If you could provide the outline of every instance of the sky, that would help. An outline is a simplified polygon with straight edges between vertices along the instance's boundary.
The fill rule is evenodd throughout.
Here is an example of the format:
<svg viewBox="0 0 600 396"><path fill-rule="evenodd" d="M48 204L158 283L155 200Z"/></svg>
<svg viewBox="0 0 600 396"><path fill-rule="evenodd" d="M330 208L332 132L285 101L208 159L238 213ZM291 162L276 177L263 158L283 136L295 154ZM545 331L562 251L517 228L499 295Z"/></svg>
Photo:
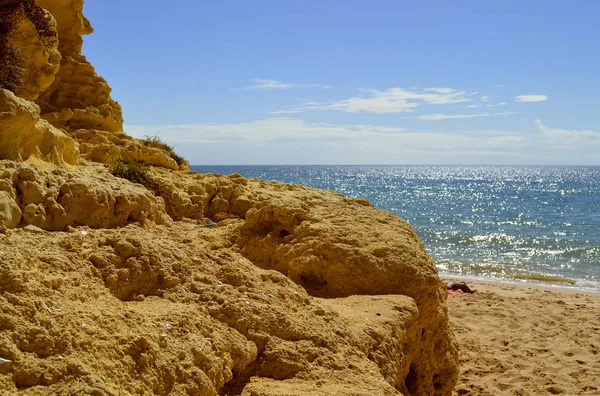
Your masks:
<svg viewBox="0 0 600 396"><path fill-rule="evenodd" d="M347 0L245 0L213 1L179 0L166 5L165 0L86 0L84 12L96 30L84 40L84 53L113 89L113 98L123 106L126 132L136 137L157 134L194 165L308 164L565 164L600 165L600 1L508 0L497 2L462 0L451 1Z"/></svg>

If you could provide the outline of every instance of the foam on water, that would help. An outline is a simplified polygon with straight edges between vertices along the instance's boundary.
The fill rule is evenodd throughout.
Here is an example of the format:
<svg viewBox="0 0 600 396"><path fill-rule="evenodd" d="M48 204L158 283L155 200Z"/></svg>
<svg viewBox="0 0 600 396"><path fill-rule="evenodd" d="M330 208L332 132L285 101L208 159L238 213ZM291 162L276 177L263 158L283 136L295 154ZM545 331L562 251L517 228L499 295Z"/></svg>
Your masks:
<svg viewBox="0 0 600 396"><path fill-rule="evenodd" d="M443 273L477 277L557 283L600 290L600 167L466 166L221 166L217 167L192 167L202 173L214 172L224 174L239 173L245 176L302 184L313 187L331 189L346 195L364 197L380 208L394 212L411 223Z"/></svg>

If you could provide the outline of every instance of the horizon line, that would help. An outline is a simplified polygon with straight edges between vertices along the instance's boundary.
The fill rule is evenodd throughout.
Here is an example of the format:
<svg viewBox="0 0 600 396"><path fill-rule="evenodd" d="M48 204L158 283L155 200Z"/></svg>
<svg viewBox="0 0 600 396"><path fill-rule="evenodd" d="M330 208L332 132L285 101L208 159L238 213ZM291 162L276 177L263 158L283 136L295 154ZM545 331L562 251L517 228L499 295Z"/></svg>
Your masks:
<svg viewBox="0 0 600 396"><path fill-rule="evenodd" d="M537 166L556 167L560 166L583 167L600 167L600 164L190 164L190 167L195 166L202 166L206 167L215 166L285 166L487 166L491 167L510 166L530 166L532 167Z"/></svg>

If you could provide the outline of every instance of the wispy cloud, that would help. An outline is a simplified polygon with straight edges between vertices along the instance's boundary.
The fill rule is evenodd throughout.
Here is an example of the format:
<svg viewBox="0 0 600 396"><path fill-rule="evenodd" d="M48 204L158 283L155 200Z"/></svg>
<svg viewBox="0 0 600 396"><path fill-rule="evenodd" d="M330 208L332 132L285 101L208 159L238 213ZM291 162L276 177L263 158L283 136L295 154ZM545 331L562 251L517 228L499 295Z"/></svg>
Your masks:
<svg viewBox="0 0 600 396"><path fill-rule="evenodd" d="M159 131L165 141L178 147L180 154L189 156L192 163L246 163L322 163L428 163L433 160L447 163L451 156L454 161L464 161L465 156L478 156L489 152L490 157L511 156L510 150L519 147L524 138L512 132L493 131L472 133L420 131L410 131L400 127L384 125L316 123L294 118L280 117L243 123L146 126L126 125L125 129L133 136L140 137ZM207 148L227 148L228 156L223 156L221 151ZM297 147L310 147L309 151L298 150ZM279 152L283 155L274 158ZM437 142L432 146L431 141Z"/></svg>
<svg viewBox="0 0 600 396"><path fill-rule="evenodd" d="M292 112L296 113L300 111L317 110L321 110L340 111L350 113L354 113L367 112L379 114L410 112L414 112L416 108L424 104L435 105L452 104L472 101L468 97L467 93L450 88L427 88L416 90L407 90L395 87L384 90L360 89L359 91L360 95L342 100L338 101L322 102L308 102L287 110L281 110L270 114L289 114Z"/></svg>
<svg viewBox="0 0 600 396"><path fill-rule="evenodd" d="M514 97L515 101L518 102L540 102L548 100L548 96L546 95L521 95Z"/></svg>
<svg viewBox="0 0 600 396"><path fill-rule="evenodd" d="M600 132L591 130L563 129L547 127L539 119L533 121L533 130L521 131L491 130L487 129L456 132L405 129L401 126L386 125L318 123L295 118L279 117L240 123L209 123L178 125L155 125L147 126L125 125L125 130L137 138L160 131L161 137L170 144L176 145L179 153L190 159L193 164L270 163L322 164L331 163L415 164L448 163L503 163L554 164L561 163L598 164L597 154L600 150Z"/></svg>
<svg viewBox="0 0 600 396"><path fill-rule="evenodd" d="M485 105L485 107L490 108L494 107L503 106L507 104L506 102L500 102L496 104L489 104Z"/></svg>
<svg viewBox="0 0 600 396"><path fill-rule="evenodd" d="M487 102L490 99L489 96L483 96L481 98L480 96L480 100L483 102Z"/></svg>
<svg viewBox="0 0 600 396"><path fill-rule="evenodd" d="M449 119L467 119L483 117L504 116L515 114L514 112L503 112L501 113L491 113L469 114L452 115L442 114L434 114L424 115L416 117L417 119L422 120L433 121Z"/></svg>
<svg viewBox="0 0 600 396"><path fill-rule="evenodd" d="M541 141L546 143L549 148L561 150L590 149L594 147L600 150L600 132L596 132L591 130L575 130L551 128L545 126L540 119L534 120L534 124L543 137Z"/></svg>
<svg viewBox="0 0 600 396"><path fill-rule="evenodd" d="M276 80L266 79L253 79L254 85L246 87L240 88L243 90L253 90L257 89L272 90L280 89L303 88L318 88L329 89L333 87L332 85L310 84L303 84L289 83Z"/></svg>
<svg viewBox="0 0 600 396"><path fill-rule="evenodd" d="M249 141L302 140L316 141L334 139L350 139L359 135L372 134L390 134L404 132L404 128L387 126L365 125L361 124L353 125L322 123L312 123L298 119L286 117L275 117L246 123L224 124L205 123L201 124L166 125L149 127L132 125L127 126L128 132L139 137L146 135L148 130L158 131L162 134L169 137L169 141L177 143L209 142Z"/></svg>
<svg viewBox="0 0 600 396"><path fill-rule="evenodd" d="M457 91L451 88L425 88L422 90L429 92L433 92L441 94L451 94Z"/></svg>
<svg viewBox="0 0 600 396"><path fill-rule="evenodd" d="M303 110L295 109L291 109L285 110L287 109L283 109L281 110L280 110L268 112L268 114L273 115L285 115L302 113L305 111Z"/></svg>

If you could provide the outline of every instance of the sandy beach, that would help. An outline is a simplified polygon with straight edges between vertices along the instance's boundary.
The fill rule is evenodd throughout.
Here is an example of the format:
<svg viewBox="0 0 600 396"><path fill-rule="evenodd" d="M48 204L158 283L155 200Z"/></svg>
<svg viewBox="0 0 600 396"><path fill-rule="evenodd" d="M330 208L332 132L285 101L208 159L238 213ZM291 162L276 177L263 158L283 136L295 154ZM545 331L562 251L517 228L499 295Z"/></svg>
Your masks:
<svg viewBox="0 0 600 396"><path fill-rule="evenodd" d="M449 314L460 348L460 370L459 381L454 391L454 395L600 395L600 293L577 290L506 283L489 283L467 280L468 284L478 291L473 294L460 293L456 296L448 299Z"/></svg>

